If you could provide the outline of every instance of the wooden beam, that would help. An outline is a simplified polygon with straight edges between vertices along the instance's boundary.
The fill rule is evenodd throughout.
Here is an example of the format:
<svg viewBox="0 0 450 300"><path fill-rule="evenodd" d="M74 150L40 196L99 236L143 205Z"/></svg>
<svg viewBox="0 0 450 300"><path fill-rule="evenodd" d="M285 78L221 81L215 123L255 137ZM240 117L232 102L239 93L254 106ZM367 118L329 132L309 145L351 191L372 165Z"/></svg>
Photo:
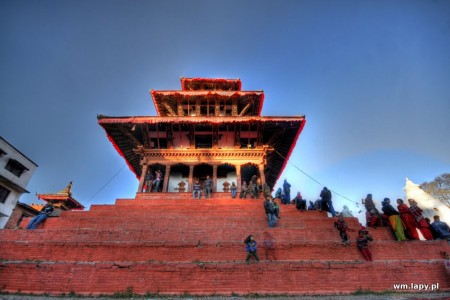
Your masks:
<svg viewBox="0 0 450 300"><path fill-rule="evenodd" d="M177 115L170 105L165 101L162 101L162 105L167 109L171 117L172 116L177 116Z"/></svg>
<svg viewBox="0 0 450 300"><path fill-rule="evenodd" d="M251 103L247 103L247 104L240 113L239 116L242 116L247 112L251 105Z"/></svg>
<svg viewBox="0 0 450 300"><path fill-rule="evenodd" d="M141 146L142 144L136 137L124 128L124 125L120 125L122 126L118 126L119 130L131 141L135 149L137 146ZM136 126L134 123L132 126Z"/></svg>

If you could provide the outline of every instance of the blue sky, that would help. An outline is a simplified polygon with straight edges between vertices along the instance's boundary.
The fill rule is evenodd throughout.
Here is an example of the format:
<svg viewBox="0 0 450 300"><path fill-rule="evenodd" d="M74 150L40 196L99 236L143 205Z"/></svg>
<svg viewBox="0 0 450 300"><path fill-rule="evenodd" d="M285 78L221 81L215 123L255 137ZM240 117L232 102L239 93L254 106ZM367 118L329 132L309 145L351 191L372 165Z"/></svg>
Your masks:
<svg viewBox="0 0 450 300"><path fill-rule="evenodd" d="M298 171L296 166L327 187L352 200L334 196L335 207L339 211L345 203L353 210L358 210L351 201L359 202L367 193L372 193L375 199L404 197L405 176L417 183L428 181L450 169L449 113L450 107L450 1L440 1L192 1L0 1L0 100L0 134L40 166L27 187L30 192L22 197L23 202L37 202L35 193L55 192L65 187L70 180L74 181L73 196L85 205L113 203L116 198L133 198L139 183L126 167L107 185L103 186L125 165L97 123L96 115L125 116L156 115L148 90L180 89L180 77L241 78L243 90L265 90L265 101L262 114L268 116L306 115L307 123L281 179L285 178L310 201L316 199L322 187Z"/></svg>

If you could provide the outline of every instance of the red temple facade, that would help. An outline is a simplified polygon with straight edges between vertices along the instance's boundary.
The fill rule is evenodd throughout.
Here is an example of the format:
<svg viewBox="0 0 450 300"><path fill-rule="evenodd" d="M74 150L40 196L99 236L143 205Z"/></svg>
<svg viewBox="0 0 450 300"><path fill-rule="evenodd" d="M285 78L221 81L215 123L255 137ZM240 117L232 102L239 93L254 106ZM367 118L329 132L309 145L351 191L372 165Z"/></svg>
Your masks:
<svg viewBox="0 0 450 300"><path fill-rule="evenodd" d="M394 285L405 284L406 292L418 292L409 283L429 285L425 292L439 292L443 299L450 296L450 261L443 258L450 252L450 245L444 240L396 242L389 227L370 229L373 240L369 245L374 261L365 261L354 240L361 226L357 218L346 218L351 245L343 244L334 224L337 218L329 218L325 211L312 210L301 212L293 205L280 205L280 218L276 226L269 228L261 199L233 199L226 191L226 182L249 180L255 174L272 188L280 175L305 123L305 117L262 117L263 92L257 91L241 91L241 80L209 79L183 79L181 91L151 91L158 117L112 117L98 116L98 121L119 153L123 156L141 184L133 199L118 199L112 205L92 205L88 211L74 210L81 207L70 195L71 184L64 190L55 194L37 195L42 199L71 209L62 211L59 217L48 218L35 230L0 230L0 292L60 295L113 295L125 297L137 294L152 298L170 295L333 295L360 292L399 292ZM203 180L206 175L214 178L214 192L210 199L193 199L189 192L193 181ZM161 170L165 175L161 193L148 193L144 178L151 171ZM251 234L258 243L259 262L246 263L244 239Z"/></svg>
<svg viewBox="0 0 450 300"><path fill-rule="evenodd" d="M261 117L264 95L263 91L242 91L240 79L221 79L181 78L182 91L150 91L158 116L154 117L116 117L98 116L99 123L104 129L116 149L125 159L130 168L140 180L138 192L146 191L144 181L146 173L160 170L164 175L161 192L191 192L194 180L204 181L208 175L213 179L215 192L226 192L229 184L233 181L239 185L243 181L249 182L250 178L255 174L272 188L282 172L306 121L304 116L292 117Z"/></svg>

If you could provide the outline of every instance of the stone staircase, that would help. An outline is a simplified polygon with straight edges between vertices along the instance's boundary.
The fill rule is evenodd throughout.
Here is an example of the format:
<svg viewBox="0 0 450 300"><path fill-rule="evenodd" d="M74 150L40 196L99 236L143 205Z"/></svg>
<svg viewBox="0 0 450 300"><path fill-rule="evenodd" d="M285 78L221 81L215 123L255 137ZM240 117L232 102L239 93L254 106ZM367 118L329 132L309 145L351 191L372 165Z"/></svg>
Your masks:
<svg viewBox="0 0 450 300"><path fill-rule="evenodd" d="M38 230L0 230L0 291L42 294L51 294L110 295L126 291L141 294L177 295L184 294L200 295L267 294L329 294L350 293L358 290L391 291L394 284L439 284L440 291L450 291L450 282L440 252L450 252L450 248L446 241L419 241L395 242L388 227L370 230L374 240L370 245L374 262L364 261L354 242L359 226L357 218L345 219L351 228L350 237L353 245L346 247L341 244L338 232L333 226L335 219L327 217L325 212L312 211L300 212L292 205L281 205L281 217L276 228L268 228L261 199L230 199L229 194L217 193L210 199L192 199L189 193L166 194L158 193L138 193L134 199L118 199L115 205L93 205L89 211L75 211L63 212L60 217L47 219ZM245 263L246 252L242 241L252 233L259 245L260 262ZM269 235L274 239L274 249L266 249L263 242Z"/></svg>

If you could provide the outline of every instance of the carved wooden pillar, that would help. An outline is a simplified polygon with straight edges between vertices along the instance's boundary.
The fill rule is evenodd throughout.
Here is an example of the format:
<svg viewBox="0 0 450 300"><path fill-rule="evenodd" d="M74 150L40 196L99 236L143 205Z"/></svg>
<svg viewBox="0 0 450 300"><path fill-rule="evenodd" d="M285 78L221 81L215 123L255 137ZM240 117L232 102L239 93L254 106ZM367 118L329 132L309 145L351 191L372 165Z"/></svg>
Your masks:
<svg viewBox="0 0 450 300"><path fill-rule="evenodd" d="M213 190L215 193L218 189L217 188L217 170L218 166L217 165L213 165Z"/></svg>
<svg viewBox="0 0 450 300"><path fill-rule="evenodd" d="M219 148L218 147L219 138L218 125L213 125L213 130L212 143L212 147L215 149Z"/></svg>
<svg viewBox="0 0 450 300"><path fill-rule="evenodd" d="M241 129L239 124L236 124L234 134L234 147L235 149L239 149L241 145L240 138L240 133Z"/></svg>
<svg viewBox="0 0 450 300"><path fill-rule="evenodd" d="M173 124L169 124L167 127L166 131L167 141L167 148L169 149L173 149Z"/></svg>
<svg viewBox="0 0 450 300"><path fill-rule="evenodd" d="M238 116L238 103L236 98L233 98L232 103L232 116Z"/></svg>
<svg viewBox="0 0 450 300"><path fill-rule="evenodd" d="M257 128L257 138L255 147L261 148L263 145L263 134L264 128L262 123L258 123Z"/></svg>
<svg viewBox="0 0 450 300"><path fill-rule="evenodd" d="M215 114L216 117L220 115L220 104L219 100L215 100L214 106L214 110Z"/></svg>
<svg viewBox="0 0 450 300"><path fill-rule="evenodd" d="M178 104L177 108L177 112L178 116L183 116L184 114L183 108L182 105L182 101L179 101Z"/></svg>
<svg viewBox="0 0 450 300"><path fill-rule="evenodd" d="M188 137L190 145L190 149L195 149L195 128L194 126L196 125L191 125L190 124Z"/></svg>
<svg viewBox="0 0 450 300"><path fill-rule="evenodd" d="M189 165L189 170L188 187L188 191L192 192L193 182L193 177L194 165Z"/></svg>
<svg viewBox="0 0 450 300"><path fill-rule="evenodd" d="M195 108L196 116L200 116L201 114L200 100L197 100L195 101L196 105L195 103Z"/></svg>
<svg viewBox="0 0 450 300"><path fill-rule="evenodd" d="M266 182L265 177L264 168L264 164L259 164L259 170L261 182L261 184L264 184Z"/></svg>
<svg viewBox="0 0 450 300"><path fill-rule="evenodd" d="M138 191L139 192L143 192L143 188L146 174L147 174L148 166L146 162L143 164L142 165L142 171L139 182Z"/></svg>
<svg viewBox="0 0 450 300"><path fill-rule="evenodd" d="M166 169L164 177L163 188L162 192L167 192L168 186L169 177L170 175L171 165L166 165Z"/></svg>

